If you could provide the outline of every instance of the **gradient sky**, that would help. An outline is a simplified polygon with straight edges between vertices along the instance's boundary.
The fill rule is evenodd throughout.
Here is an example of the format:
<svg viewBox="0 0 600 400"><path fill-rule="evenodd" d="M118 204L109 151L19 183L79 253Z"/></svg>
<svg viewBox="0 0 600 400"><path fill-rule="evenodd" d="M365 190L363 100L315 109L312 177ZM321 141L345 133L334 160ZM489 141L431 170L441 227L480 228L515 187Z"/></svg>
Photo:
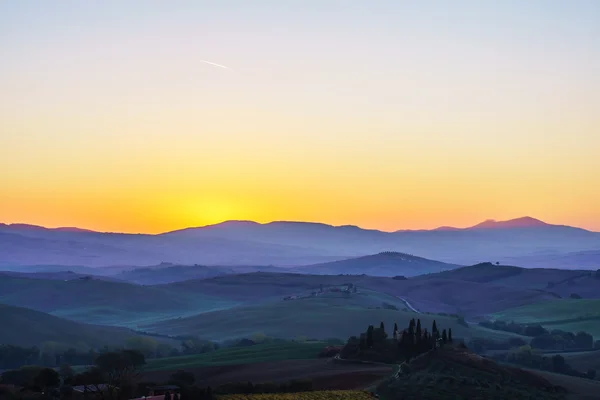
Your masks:
<svg viewBox="0 0 600 400"><path fill-rule="evenodd" d="M441 225L467 226L488 218L504 219L529 215L554 223L570 224L600 231L600 1L425 1L283 1L149 1L18 1L0 1L0 221L57 226L77 226L101 230L150 233L235 219L316 221L383 229L432 228ZM202 59L230 67L226 69L203 63Z"/></svg>

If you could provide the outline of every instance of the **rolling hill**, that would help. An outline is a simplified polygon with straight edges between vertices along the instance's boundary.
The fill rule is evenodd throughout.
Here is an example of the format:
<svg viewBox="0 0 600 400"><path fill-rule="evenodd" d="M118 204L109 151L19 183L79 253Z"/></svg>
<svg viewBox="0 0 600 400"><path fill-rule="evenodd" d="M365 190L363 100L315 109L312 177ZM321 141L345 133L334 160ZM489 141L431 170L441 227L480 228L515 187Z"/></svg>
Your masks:
<svg viewBox="0 0 600 400"><path fill-rule="evenodd" d="M38 346L47 341L51 341L67 345L83 345L87 347L99 348L105 345L123 345L127 339L138 335L129 329L85 324L71 321L33 310L0 304L0 320L2 324L0 328L0 344L7 344L21 346Z"/></svg>
<svg viewBox="0 0 600 400"><path fill-rule="evenodd" d="M249 337L257 333L279 338L290 339L301 337L320 339L335 338L345 339L363 330L365 326L383 321L390 328L396 323L400 326L407 325L409 320L415 317L415 312L403 311L404 302L396 297L373 291L364 291L357 294L337 293L286 301L273 301L242 306L220 311L207 312L194 316L150 323L141 327L144 331L169 335L192 334L215 340L220 340ZM455 336L469 338L474 336L504 338L512 335L508 333L483 329L476 326L462 326L456 317L438 315L418 314L424 326L430 326L434 319L443 326L452 328ZM396 307L396 309L381 307L384 302Z"/></svg>
<svg viewBox="0 0 600 400"><path fill-rule="evenodd" d="M319 275L268 273L250 273L238 275L230 275L201 280L196 280L163 285L170 291L181 293L202 293L208 296L215 296L232 301L255 302L263 302L267 300L278 300L287 295L306 294L319 289L321 285L343 285L351 282L360 289L367 289L407 300L419 311L457 313L467 316L481 316L504 309L556 298L556 295L539 290L514 288L486 283L463 281L455 279L432 278L428 279L412 278L405 280L398 280L387 277L377 277L354 275L343 276L337 275Z"/></svg>
<svg viewBox="0 0 600 400"><path fill-rule="evenodd" d="M589 332L596 340L600 340L600 299L594 299L589 300L583 299L579 300L575 299L561 299L556 300L541 302L503 310L490 315L495 319L520 323L538 323L548 329L558 329L575 333L581 331Z"/></svg>
<svg viewBox="0 0 600 400"><path fill-rule="evenodd" d="M28 279L17 277L3 277L0 281L0 303L29 308L82 322L135 327L139 321L173 317L179 315L186 315L222 307L229 306L231 302L193 292L186 293L170 291L163 287L142 286L120 282L113 282L95 279L56 280Z"/></svg>
<svg viewBox="0 0 600 400"><path fill-rule="evenodd" d="M440 349L429 353L410 363L410 373L399 375L398 379L386 381L378 388L378 392L385 399L436 399L465 398L498 400L511 399L567 399L567 389L556 386L553 380L546 379L536 373L513 367L502 365L474 354L465 349L454 346L445 346Z"/></svg>
<svg viewBox="0 0 600 400"><path fill-rule="evenodd" d="M486 283L516 288L539 289L547 289L549 283L558 284L574 280L578 278L590 276L590 271L584 270L571 270L532 268L525 268L513 266L499 265L495 265L491 263L481 263L475 265L458 268L448 271L420 276L415 279L419 280L436 279L448 279L482 283Z"/></svg>
<svg viewBox="0 0 600 400"><path fill-rule="evenodd" d="M458 265L450 264L402 253L394 252L383 252L378 254L355 258L293 268L294 272L313 274L333 275L342 274L364 274L372 276L384 276L391 277L400 275L408 277L458 268Z"/></svg>

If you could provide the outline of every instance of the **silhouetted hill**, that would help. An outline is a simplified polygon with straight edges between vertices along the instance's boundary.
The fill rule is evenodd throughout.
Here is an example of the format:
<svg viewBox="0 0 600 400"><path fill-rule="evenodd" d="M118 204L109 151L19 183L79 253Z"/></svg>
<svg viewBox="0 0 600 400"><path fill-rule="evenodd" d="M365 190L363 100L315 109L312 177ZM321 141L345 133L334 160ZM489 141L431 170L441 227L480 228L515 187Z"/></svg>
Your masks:
<svg viewBox="0 0 600 400"><path fill-rule="evenodd" d="M524 257L538 257L534 263L540 263L540 257L547 262L546 267L552 267L553 257L574 253L600 250L600 234L572 227L547 224L529 217L501 222L485 222L470 228L387 232L363 229L355 226L335 226L319 223L289 222L274 222L263 224L246 221L232 221L210 226L180 230L157 235L138 235L81 231L74 229L47 229L40 227L5 225L0 226L0 265L15 265L54 264L91 266L128 265L144 266L157 264L164 261L184 265L261 265L296 266L327 262L389 251L411 254L452 264L472 264L482 259L507 262ZM528 267L527 258L517 264Z"/></svg>
<svg viewBox="0 0 600 400"><path fill-rule="evenodd" d="M364 274L372 276L395 276L402 275L407 277L453 269L459 267L458 265L450 264L402 253L394 252L383 252L378 254L355 258L294 268L295 272L314 274L329 274L333 275L340 274Z"/></svg>
<svg viewBox="0 0 600 400"><path fill-rule="evenodd" d="M533 228L548 227L553 226L540 220L530 217L524 217L505 221L488 220L466 229L503 229L526 228Z"/></svg>

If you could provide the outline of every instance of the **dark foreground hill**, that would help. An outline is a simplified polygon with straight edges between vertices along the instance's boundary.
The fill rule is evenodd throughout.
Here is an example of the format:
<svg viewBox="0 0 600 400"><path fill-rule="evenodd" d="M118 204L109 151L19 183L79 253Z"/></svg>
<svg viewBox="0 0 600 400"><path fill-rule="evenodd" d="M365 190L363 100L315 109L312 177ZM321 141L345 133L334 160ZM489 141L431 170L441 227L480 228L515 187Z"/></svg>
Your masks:
<svg viewBox="0 0 600 400"><path fill-rule="evenodd" d="M387 399L393 400L428 399L493 399L497 400L514 399L567 399L567 389L556 386L551 382L537 374L516 368L498 364L490 360L474 354L465 349L454 346L445 346L411 362L408 368L395 380L385 382L378 388L378 392Z"/></svg>
<svg viewBox="0 0 600 400"><path fill-rule="evenodd" d="M312 265L294 268L295 272L314 274L330 275L345 274L364 274L372 276L385 276L390 277L402 275L408 277L455 269L460 265L450 264L398 252L383 252L378 254Z"/></svg>
<svg viewBox="0 0 600 400"><path fill-rule="evenodd" d="M43 343L50 341L71 346L77 345L86 347L99 348L105 345L123 345L127 339L137 335L129 329L85 324L71 321L33 310L0 304L0 344L23 346L39 346Z"/></svg>

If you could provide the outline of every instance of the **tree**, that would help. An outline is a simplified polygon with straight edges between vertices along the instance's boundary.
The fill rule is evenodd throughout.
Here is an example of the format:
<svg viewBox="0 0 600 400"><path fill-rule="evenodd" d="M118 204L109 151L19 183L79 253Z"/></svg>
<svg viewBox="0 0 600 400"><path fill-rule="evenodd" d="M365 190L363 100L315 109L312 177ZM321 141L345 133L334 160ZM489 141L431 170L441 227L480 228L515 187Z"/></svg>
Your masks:
<svg viewBox="0 0 600 400"><path fill-rule="evenodd" d="M575 346L576 348L585 349L589 349L593 348L594 344L593 336L588 333L584 332L578 332L575 336Z"/></svg>
<svg viewBox="0 0 600 400"><path fill-rule="evenodd" d="M380 324L380 327L379 328L383 331L385 332L385 328L383 320Z"/></svg>
<svg viewBox="0 0 600 400"><path fill-rule="evenodd" d="M145 358L150 358L156 354L158 346L158 342L150 337L139 336L135 336L127 340L126 345L126 349L136 350L143 354Z"/></svg>
<svg viewBox="0 0 600 400"><path fill-rule="evenodd" d="M72 367L68 364L62 364L59 369L59 373L61 378L62 378L63 382L69 382L75 375L75 373Z"/></svg>
<svg viewBox="0 0 600 400"><path fill-rule="evenodd" d="M566 368L566 362L563 356L559 355L555 355L552 357L552 361L553 371L556 372L564 372Z"/></svg>
<svg viewBox="0 0 600 400"><path fill-rule="evenodd" d="M452 329L450 328L448 328L448 342L451 343L453 342L452 333Z"/></svg>
<svg viewBox="0 0 600 400"><path fill-rule="evenodd" d="M172 374L171 377L171 382L175 384L176 385L183 387L184 386L191 386L194 384L195 380L194 374L190 372L187 372L183 370L178 370L178 371Z"/></svg>
<svg viewBox="0 0 600 400"><path fill-rule="evenodd" d="M164 400L171 400L171 396L170 392L167 391L164 396Z"/></svg>
<svg viewBox="0 0 600 400"><path fill-rule="evenodd" d="M448 338L446 330L447 329L443 329L442 334L442 341L445 345L448 341Z"/></svg>
<svg viewBox="0 0 600 400"><path fill-rule="evenodd" d="M546 333L548 333L548 331L540 325L530 325L526 327L525 326L524 335L527 336L534 337L542 335Z"/></svg>
<svg viewBox="0 0 600 400"><path fill-rule="evenodd" d="M371 348L373 345L373 331L374 329L372 325L370 325L367 330L366 344L367 348Z"/></svg>
<svg viewBox="0 0 600 400"><path fill-rule="evenodd" d="M437 325L435 320L433 320L432 329L432 334L434 337L435 338L438 333L438 330Z"/></svg>
<svg viewBox="0 0 600 400"><path fill-rule="evenodd" d="M415 332L416 338L416 342L419 343L421 339L422 333L422 329L420 319L417 319L416 327Z"/></svg>
<svg viewBox="0 0 600 400"><path fill-rule="evenodd" d="M58 372L53 369L49 368L43 368L34 379L34 384L42 389L44 393L48 393L49 388L57 388L60 384L60 376Z"/></svg>
<svg viewBox="0 0 600 400"><path fill-rule="evenodd" d="M108 387L109 394L114 398L115 392L115 388L121 385L131 385L133 380L137 377L137 370L141 365L145 364L145 358L139 351L133 350L125 350L120 352L108 352L100 354L95 360L95 364L97 368L96 374L100 373Z"/></svg>

